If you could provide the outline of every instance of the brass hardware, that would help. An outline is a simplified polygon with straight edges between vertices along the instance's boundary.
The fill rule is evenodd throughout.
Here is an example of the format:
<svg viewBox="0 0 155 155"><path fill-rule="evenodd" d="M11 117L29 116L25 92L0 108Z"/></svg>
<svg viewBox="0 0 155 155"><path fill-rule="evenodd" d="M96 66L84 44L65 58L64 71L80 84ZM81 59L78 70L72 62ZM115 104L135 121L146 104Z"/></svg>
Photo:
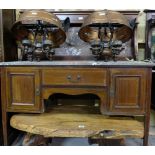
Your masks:
<svg viewBox="0 0 155 155"><path fill-rule="evenodd" d="M81 80L81 76L79 75L77 75L76 79L72 79L72 76L70 75L67 76L68 81L72 83L76 83L80 81Z"/></svg>
<svg viewBox="0 0 155 155"><path fill-rule="evenodd" d="M80 80L81 78L81 76L79 75L77 75L77 80Z"/></svg>
<svg viewBox="0 0 155 155"><path fill-rule="evenodd" d="M38 88L36 88L36 96L39 96L40 94L40 89Z"/></svg>
<svg viewBox="0 0 155 155"><path fill-rule="evenodd" d="M68 75L67 78L69 80L72 78L71 75Z"/></svg>

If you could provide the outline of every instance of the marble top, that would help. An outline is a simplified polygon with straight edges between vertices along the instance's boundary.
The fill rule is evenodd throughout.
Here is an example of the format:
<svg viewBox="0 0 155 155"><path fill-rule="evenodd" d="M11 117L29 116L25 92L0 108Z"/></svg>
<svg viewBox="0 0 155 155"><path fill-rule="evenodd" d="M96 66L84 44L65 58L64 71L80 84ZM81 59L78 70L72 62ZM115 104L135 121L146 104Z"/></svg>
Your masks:
<svg viewBox="0 0 155 155"><path fill-rule="evenodd" d="M139 61L110 61L106 62L102 61L42 61L38 62L34 61L30 62L32 61L13 61L11 62L1 62L0 65L1 67L6 66L56 66L54 67L59 66L97 66L95 67L100 66L98 67L106 66L104 67L113 66L121 66L119 67L127 66L131 66L136 67L140 66L142 67L146 66L147 67L151 67L155 66L155 63L154 63L150 61L151 62Z"/></svg>

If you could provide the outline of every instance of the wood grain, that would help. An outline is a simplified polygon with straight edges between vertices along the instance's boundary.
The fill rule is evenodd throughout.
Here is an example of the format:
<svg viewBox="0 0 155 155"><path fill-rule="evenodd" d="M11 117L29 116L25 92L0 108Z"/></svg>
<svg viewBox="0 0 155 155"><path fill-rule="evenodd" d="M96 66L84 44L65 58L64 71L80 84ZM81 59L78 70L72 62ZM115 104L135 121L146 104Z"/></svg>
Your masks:
<svg viewBox="0 0 155 155"><path fill-rule="evenodd" d="M145 69L141 69L137 68L138 69L111 69L110 72L111 76L110 77L110 92L112 92L112 94L110 94L110 111L117 112L124 112L130 114L130 113L134 114L133 113L139 114L139 113L143 114L145 111L145 101L146 97L145 94L147 87L146 88L147 78L147 72Z"/></svg>
<svg viewBox="0 0 155 155"><path fill-rule="evenodd" d="M69 111L70 107L62 110L58 109L51 112L47 112L43 114L22 115L16 115L12 117L11 124L14 128L35 134L39 134L48 137L85 137L114 138L135 137L144 138L144 143L146 146L148 141L149 117L150 93L151 77L151 67L134 68L112 67L107 66L103 68L83 68L72 66L63 68L63 70L59 67L55 67L51 68L43 66L30 67L13 67L4 67L3 70L4 73L2 77L2 88L4 91L2 94L3 126L3 134L6 146L7 142L7 128L6 112L16 112L39 113L44 111L46 106L45 101L55 94L66 95L69 97L84 95L93 95L98 101L98 109L99 113L91 112L93 113L87 113L82 109L77 113L78 107L75 107ZM123 116L138 116L136 115L145 116L144 122L140 122ZM67 75L69 74L73 77L73 81L76 80L77 75L81 76L80 80L75 82L67 81ZM110 118L100 114L118 116L120 116L119 119L115 117ZM38 87L40 92L36 94ZM27 99L26 94L30 94ZM25 104L29 101L30 105ZM25 88L21 88L25 85ZM59 99L60 95L57 99Z"/></svg>
<svg viewBox="0 0 155 155"><path fill-rule="evenodd" d="M144 134L144 130L143 123L139 121L133 119L129 117L110 117L99 114L94 114L88 113L88 110L86 113L74 112L70 113L71 110L67 113L65 108L64 113L63 112L63 107L64 109L63 105L62 108L54 108L47 112L42 114L18 114L13 116L10 121L11 126L19 130L25 131L30 133L42 135L46 137L94 137L113 138L132 137L143 138Z"/></svg>
<svg viewBox="0 0 155 155"><path fill-rule="evenodd" d="M77 85L94 86L99 86L104 87L102 86L107 86L107 69L103 69L93 68L92 69L88 68L68 68L70 69L62 68L64 69L60 68L53 69L55 68L50 69L46 69L46 67L42 72L42 81L43 85ZM70 76L70 80L69 78ZM79 80L78 78L79 76Z"/></svg>
<svg viewBox="0 0 155 155"><path fill-rule="evenodd" d="M7 81L6 82L6 94L8 99L7 102L7 109L10 111L18 111L22 112L33 111L39 111L40 107L40 93L39 95L40 89L40 75L38 70L31 68L8 68L6 73L6 77ZM37 93L36 91L38 91L38 95ZM21 108L22 106L22 110Z"/></svg>

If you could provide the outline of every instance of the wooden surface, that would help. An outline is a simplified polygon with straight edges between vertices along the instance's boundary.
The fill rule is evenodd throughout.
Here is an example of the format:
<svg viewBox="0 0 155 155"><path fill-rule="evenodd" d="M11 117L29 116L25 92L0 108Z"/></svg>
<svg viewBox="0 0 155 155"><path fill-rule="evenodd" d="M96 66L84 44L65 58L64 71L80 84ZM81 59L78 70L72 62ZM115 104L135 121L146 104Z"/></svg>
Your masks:
<svg viewBox="0 0 155 155"><path fill-rule="evenodd" d="M58 93L70 95L89 94L93 94L97 95L100 99L100 108L102 114L123 115L142 115L145 113L146 97L145 93L147 92L147 82L149 79L147 78L148 68L130 68L126 69L122 68L89 68L67 67L63 69L60 67L53 68L41 67L8 67L3 69L5 72L6 84L6 88L3 88L4 92L6 89L6 95L7 99L5 105L7 102L7 110L10 112L43 112L43 100L48 98L52 95Z"/></svg>
<svg viewBox="0 0 155 155"><path fill-rule="evenodd" d="M8 98L8 109L12 109L12 108L18 111L19 111L21 105L23 107L22 110L28 111L37 111L39 108L37 103L40 103L40 80L39 71L31 68L32 69L28 69L28 68L23 70L22 68L11 68L7 70L7 84L6 88L7 88L6 94Z"/></svg>
<svg viewBox="0 0 155 155"><path fill-rule="evenodd" d="M29 98L32 106L20 104L24 101L24 103L27 99L25 94L27 94L27 90L23 89L18 89L19 92L14 92L16 91L15 84L10 84L8 87L8 80L10 77L9 75L5 74L2 75L2 109L3 133L5 146L7 145L8 135L8 121L7 116L8 112L40 112L44 109L42 105L44 100L43 95L51 95L50 92L54 92L55 87L47 85L46 88L42 82L42 78L41 73L45 66L49 68L56 67L64 68L66 67L81 68L85 68L87 67L91 69L95 67L98 68L108 68L107 76L107 80L108 84L106 89L104 89L103 94L95 85L90 91L96 94L101 94L104 103L101 108L109 113L105 113L111 115L115 114L120 115L136 115L138 114L146 116L145 123L145 143L146 145L148 135L149 123L150 96L151 78L150 74L145 78L146 82L146 88L137 100L136 93L131 92L128 96L123 96L129 92L126 92L125 86L127 85L132 91L133 82L137 89L133 92L137 92L138 86L142 84L135 84L136 82L130 78L122 82L116 79L117 92L118 93L113 93L109 79L111 79L110 74L110 68L135 68L139 71L140 68L149 68L151 72L151 67L155 64L142 62L133 61L135 62L130 61L118 62L120 61L115 62L91 61L70 61L34 62L23 61L21 62L8 62L0 63L0 66L4 69L3 73L6 73L9 67L16 67L16 71L13 69L11 73L20 71L24 74L25 72L25 67L30 67L29 73L31 74L32 66L35 67L38 72L34 77L38 82L34 82L32 85L32 81L28 78L21 78L19 79L24 80L17 85L23 85L20 83L30 83L26 81L30 81L31 85L30 87L32 88L31 91L33 90L36 92L29 92L30 94ZM15 42L14 41L8 30L8 27L11 25L14 18L6 18L10 23L3 26L7 28L4 35L4 43L6 44L5 51L9 51L5 55L5 59L9 61L17 59L17 55L14 52L15 48L14 47ZM82 89L82 93L88 93L91 87L87 86L80 86L80 89L73 85L73 86L60 85L56 90L60 90L62 92L68 92L72 95L77 95ZM134 19L137 15L139 11L133 12L124 11L125 15L130 19ZM132 108L132 105L138 105L138 101L141 102L141 97L145 99L145 103L140 104L139 108ZM81 16L81 12L80 14L71 16L71 22L79 21L77 17ZM63 12L61 13L57 13L58 16L64 17L69 14ZM18 105L13 105L12 99L16 99L16 96L18 99ZM135 101L131 104L127 103L127 107L125 102L129 97L131 101ZM37 91L39 87L40 96L34 95ZM13 76L15 83L18 83L18 78ZM21 97L20 93L25 95L22 101ZM112 103L110 100L112 95L114 94ZM32 96L34 96L34 104L32 104ZM117 109L118 104L120 107L120 102L122 107ZM134 129L136 127L133 125L129 126ZM12 17L13 10L9 10L12 12L10 17ZM96 77L96 82L99 83L98 79ZM12 87L11 91L7 89ZM21 71L19 67L23 67ZM115 94L121 95L117 97ZM4 24L9 22L5 21ZM142 80L136 80L137 82ZM51 89L47 87L53 87ZM123 122L121 123L125 126ZM131 95L135 95L134 97ZM31 87L36 86L33 88ZM118 102L113 102L114 101Z"/></svg>
<svg viewBox="0 0 155 155"><path fill-rule="evenodd" d="M132 68L128 66L118 67L107 66L89 67L76 66L76 61L73 66L63 66L63 71L60 66L55 67L35 66L16 67L10 66L2 68L2 90L3 88L2 96L3 124L5 144L7 146L7 135L6 126L7 128L6 112L13 112L42 113L46 108L44 101L56 94L60 95L57 99L63 95L68 95L68 99L82 95L95 95L99 103L100 113L106 115L133 116L145 116L145 123L140 123L136 121L129 121L126 116L124 120L115 120L103 119L103 115L99 115L94 113L88 116L86 113L78 112L80 113L65 113L62 111L56 114L53 113L49 114L35 115L33 123L32 118L26 115L22 117L20 121L18 115L12 118L14 128L37 134L43 134L51 137L55 136L62 137L66 136L73 137L79 137L100 136L100 132L104 130L103 136L118 137L125 136L140 137L144 137L145 145L147 145L147 141L149 126L150 93L151 79L151 66ZM39 127L35 128L32 124L37 125L41 122L45 122ZM71 75L73 82L67 79L67 75ZM46 130L45 125L50 127L50 131ZM57 84L51 82L53 77ZM77 75L80 75L81 79L77 80ZM32 104L30 105L25 105L26 101ZM134 131L137 125L138 130ZM27 123L26 126L21 123ZM68 120L66 123L66 116ZM33 74L33 77L29 76ZM73 100L79 99L77 98Z"/></svg>
<svg viewBox="0 0 155 155"><path fill-rule="evenodd" d="M132 69L111 69L110 72L111 81L110 82L111 86L110 91L114 93L112 94L111 92L110 101L110 109L112 112L116 112L121 111L119 112L134 113L144 113L145 109L145 107L146 97L145 97L147 77L147 70L143 69L144 70Z"/></svg>
<svg viewBox="0 0 155 155"><path fill-rule="evenodd" d="M77 85L94 86L102 86L102 87L107 85L107 69L102 69L102 70L98 68L94 68L90 69L88 68L86 69L80 68L64 69L66 68L60 69L62 68L56 69L52 68L54 69L49 68L51 69L44 69L42 72L42 77L43 85ZM94 78L95 77L97 78ZM99 80L96 80L97 79Z"/></svg>
<svg viewBox="0 0 155 155"><path fill-rule="evenodd" d="M41 114L19 114L12 116L11 120L10 121L11 126L17 129L30 133L42 135L46 137L90 137L117 138L132 137L143 138L144 134L144 130L143 123L133 119L129 117L107 117L100 114L98 114L97 110L91 110L93 109L89 107L87 108L83 106L80 107L80 105L76 107L75 106L67 105L58 105L54 108L51 108L50 110L45 113Z"/></svg>

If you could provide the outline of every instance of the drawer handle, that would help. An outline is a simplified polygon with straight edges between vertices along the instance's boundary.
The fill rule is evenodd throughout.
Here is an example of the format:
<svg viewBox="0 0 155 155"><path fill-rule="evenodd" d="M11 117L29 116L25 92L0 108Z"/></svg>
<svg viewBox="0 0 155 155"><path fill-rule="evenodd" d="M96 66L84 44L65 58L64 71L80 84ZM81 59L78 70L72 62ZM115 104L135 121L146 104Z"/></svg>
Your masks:
<svg viewBox="0 0 155 155"><path fill-rule="evenodd" d="M81 76L79 75L77 75L76 79L72 79L72 76L70 75L67 76L68 81L72 83L76 83L80 81L81 80Z"/></svg>
<svg viewBox="0 0 155 155"><path fill-rule="evenodd" d="M40 94L40 89L38 88L36 88L36 96L39 96Z"/></svg>

